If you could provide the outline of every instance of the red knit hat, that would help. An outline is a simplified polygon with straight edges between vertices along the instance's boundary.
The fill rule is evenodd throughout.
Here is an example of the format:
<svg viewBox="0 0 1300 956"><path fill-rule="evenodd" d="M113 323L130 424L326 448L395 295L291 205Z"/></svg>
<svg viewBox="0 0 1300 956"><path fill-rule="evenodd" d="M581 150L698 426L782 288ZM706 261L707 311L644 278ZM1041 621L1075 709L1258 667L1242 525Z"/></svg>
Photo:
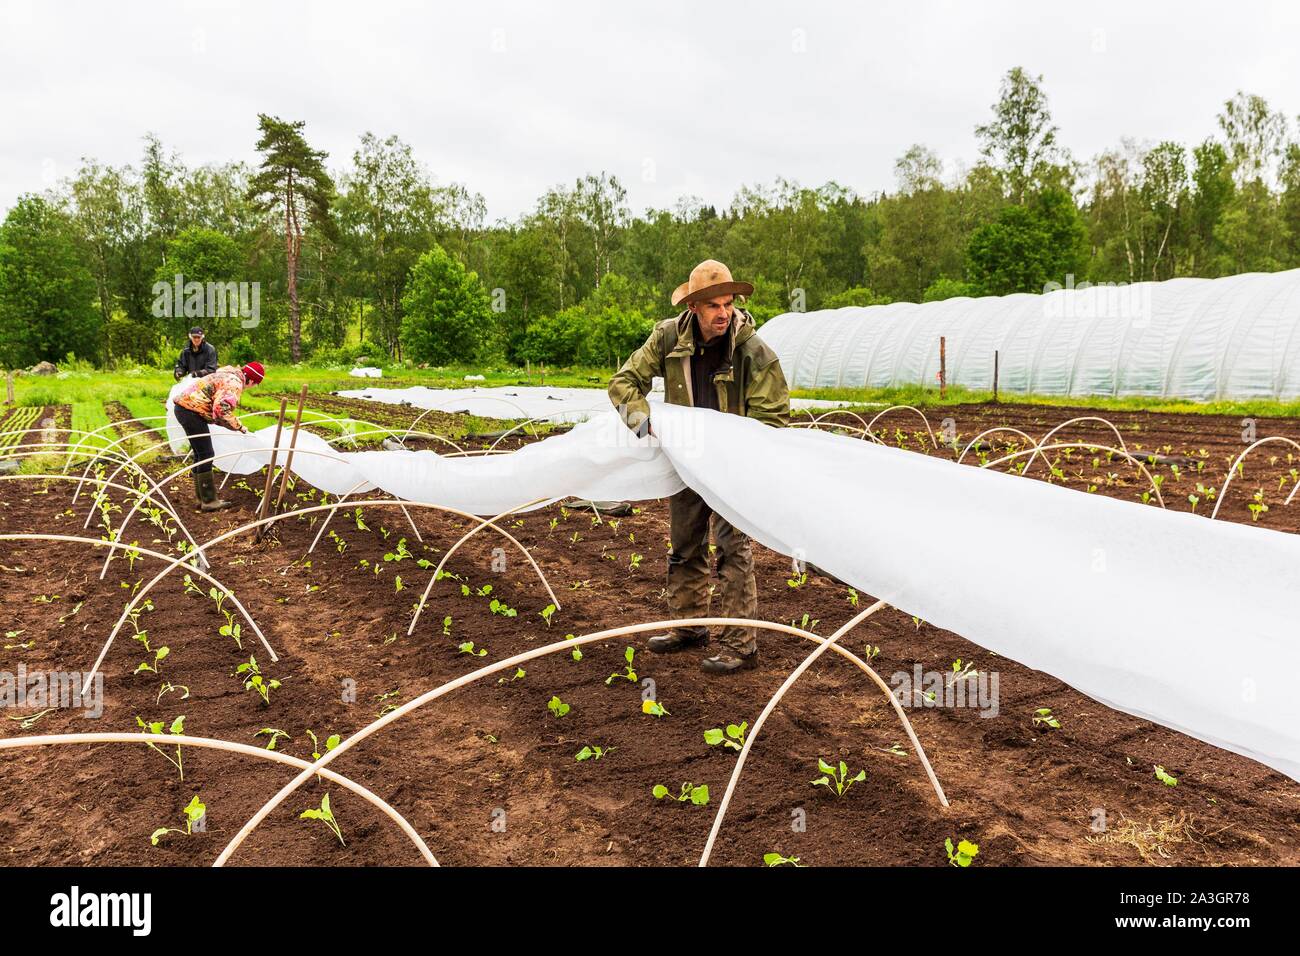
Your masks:
<svg viewBox="0 0 1300 956"><path fill-rule="evenodd" d="M249 383L255 385L261 383L265 376L265 369L261 362L253 361L243 366L242 370Z"/></svg>

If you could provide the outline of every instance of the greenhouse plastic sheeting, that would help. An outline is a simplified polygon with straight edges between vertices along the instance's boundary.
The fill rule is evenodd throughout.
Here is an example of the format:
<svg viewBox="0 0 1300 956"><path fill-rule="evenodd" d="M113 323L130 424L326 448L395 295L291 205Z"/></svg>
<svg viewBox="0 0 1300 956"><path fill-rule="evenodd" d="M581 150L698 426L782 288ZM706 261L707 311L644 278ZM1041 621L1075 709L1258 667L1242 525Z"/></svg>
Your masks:
<svg viewBox="0 0 1300 956"><path fill-rule="evenodd" d="M1044 294L952 299L924 304L904 303L780 315L760 327L759 335L777 352L790 387L892 387L935 384L939 368L939 338L945 337L947 383L980 390L992 389L995 349L999 354L999 389L1006 392L1056 395L1146 396L1198 400L1300 399L1300 270L1212 279L1185 278L1128 285L1062 289Z"/></svg>
<svg viewBox="0 0 1300 956"><path fill-rule="evenodd" d="M1300 537L1083 492L810 429L772 429L752 419L662 404L652 410L653 438L635 438L611 410L563 434L503 455L446 458L430 451L300 454L325 445L302 433L292 469L334 495L362 486L487 516L531 501L572 495L602 500L659 498L689 485L729 521L772 550L806 560L860 590L991 651L1052 675L1108 705L1250 757L1300 780L1300 698L1293 685L1300 668ZM273 426L247 436L213 429L217 455L240 450L231 467L246 474L267 461ZM979 660L981 671L997 667L995 660Z"/></svg>

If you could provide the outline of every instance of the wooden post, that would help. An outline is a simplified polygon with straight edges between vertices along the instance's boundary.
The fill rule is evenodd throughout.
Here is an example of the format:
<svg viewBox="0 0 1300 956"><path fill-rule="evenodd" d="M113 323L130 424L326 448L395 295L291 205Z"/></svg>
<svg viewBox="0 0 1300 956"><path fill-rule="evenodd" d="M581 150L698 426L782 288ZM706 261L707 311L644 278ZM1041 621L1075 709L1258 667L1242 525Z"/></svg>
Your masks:
<svg viewBox="0 0 1300 956"><path fill-rule="evenodd" d="M945 337L941 336L939 346L939 365L940 397L942 401L946 396L946 342Z"/></svg>
<svg viewBox="0 0 1300 956"><path fill-rule="evenodd" d="M995 349L994 358L993 383L993 393L992 402L998 403L998 386L999 364L999 352Z"/></svg>
<svg viewBox="0 0 1300 956"><path fill-rule="evenodd" d="M12 405L15 403L14 380L14 374L12 370L7 371L7 395L6 404Z"/></svg>
<svg viewBox="0 0 1300 956"><path fill-rule="evenodd" d="M308 385L304 384L301 389L295 416L295 420L277 497L272 514L278 513L285 494L288 482L297 439L301 425L304 402L308 392Z"/></svg>
<svg viewBox="0 0 1300 956"><path fill-rule="evenodd" d="M258 521L265 517L269 506L273 478L287 403L287 399L281 399L274 442L271 457L267 467L267 473L264 485L264 492L258 510ZM261 542L266 525L260 525L255 533L255 542Z"/></svg>

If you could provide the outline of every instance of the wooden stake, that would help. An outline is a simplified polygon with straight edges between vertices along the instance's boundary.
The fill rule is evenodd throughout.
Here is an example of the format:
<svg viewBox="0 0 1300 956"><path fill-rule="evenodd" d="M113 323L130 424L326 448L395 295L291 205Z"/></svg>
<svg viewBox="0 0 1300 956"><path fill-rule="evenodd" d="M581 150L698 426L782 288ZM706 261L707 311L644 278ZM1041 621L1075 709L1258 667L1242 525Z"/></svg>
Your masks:
<svg viewBox="0 0 1300 956"><path fill-rule="evenodd" d="M941 336L939 346L939 369L940 391L940 399L946 398L946 341L945 337Z"/></svg>
<svg viewBox="0 0 1300 956"><path fill-rule="evenodd" d="M14 374L11 369L7 374L7 395L6 404L12 405L15 403L14 380Z"/></svg>
<svg viewBox="0 0 1300 956"><path fill-rule="evenodd" d="M258 520L263 519L269 506L272 483L287 403L287 399L281 399L277 421L277 425L271 457L267 467L267 473L264 485L264 492L258 510ZM260 542L263 537L264 530L271 525L259 525L255 535L255 542Z"/></svg>
<svg viewBox="0 0 1300 956"><path fill-rule="evenodd" d="M304 383L300 392L290 444L282 474L278 495L272 513L277 513L282 503L288 482L297 439L301 425L304 402L308 392L308 385Z"/></svg>
<svg viewBox="0 0 1300 956"><path fill-rule="evenodd" d="M998 386L999 364L999 352L995 349L994 358L993 383L993 393L992 402L998 403Z"/></svg>

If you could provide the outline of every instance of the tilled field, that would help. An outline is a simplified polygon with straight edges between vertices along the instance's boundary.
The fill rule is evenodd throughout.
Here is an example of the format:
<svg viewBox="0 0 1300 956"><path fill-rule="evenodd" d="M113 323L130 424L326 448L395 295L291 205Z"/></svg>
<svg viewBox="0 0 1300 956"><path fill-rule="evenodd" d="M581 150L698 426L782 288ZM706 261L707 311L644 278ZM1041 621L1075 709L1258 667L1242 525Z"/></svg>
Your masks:
<svg viewBox="0 0 1300 956"><path fill-rule="evenodd" d="M833 654L824 655L787 696L756 742L713 854L716 864L757 865L771 851L814 865L947 865L944 838L979 843L978 865L1297 864L1300 785L1256 763L1105 707L1059 682L889 608L844 639L882 674L949 669L957 659L1000 677L997 716L969 707L913 707L909 715L952 805L941 809L889 703L861 672ZM349 736L389 707L490 662L578 633L669 617L663 591L668 502L650 501L617 520L554 506L505 523L542 567L563 606L547 622L540 614L550 599L528 563L499 536L478 535L453 555L412 637L406 634L413 606L441 555L470 525L462 518L411 508L423 544L395 506L339 512L313 554L305 555L322 519L289 518L261 545L248 534L213 551L213 573L239 595L281 657L273 664L245 624L241 647L218 631L226 618L205 594L187 593L180 573L163 579L139 621L151 648L169 647L158 673L133 671L153 655L125 629L107 656L102 718L55 710L22 727L40 707L7 712L3 735L137 730L137 719L170 722L183 713L185 733L261 745L278 729L277 750L311 759L311 737ZM330 766L374 790L409 819L444 865L692 864L698 860L736 755L705 743L703 731L753 719L812 643L772 632L760 637L763 667L723 679L701 675L698 651L661 658L644 651L644 636L585 646L581 661L566 650L451 693L364 742ZM285 767L193 747L183 749L184 781L161 753L141 745L99 744L0 751L0 851L6 864L205 865L293 772ZM74 544L0 541L1 672L89 669L136 583L157 573L159 561L118 558L99 581L102 551ZM355 796L326 781L302 787L249 838L232 861L249 866L419 864L418 854L392 823ZM1171 460L1153 465L1167 507L1207 514L1214 505L1195 485L1217 489L1244 443L1240 419L1109 412L1130 450ZM788 558L755 546L760 617L829 633L873 600L813 571L795 588ZM1253 451L1217 519L1250 523L1255 503L1260 526L1295 532L1300 505L1284 506L1300 456L1280 443ZM83 534L87 498L70 509L71 484L10 481L0 484L0 533ZM1151 486L1130 464L1082 449L1035 463L1028 475L1133 501ZM1035 437L1085 410L963 405L927 414L936 431L949 416L961 445L988 427L1011 424ZM213 516L182 513L200 541L252 520L262 479L255 476L226 486L239 507ZM867 773L843 798L812 784L820 757ZM914 414L898 411L876 425L886 440L920 450L925 428ZM184 828L183 808L196 793L208 808L204 832L149 838L158 827ZM265 704L234 672L251 654L278 686ZM653 798L656 783L675 793L688 781L712 790L707 807ZM298 817L328 791L346 846L318 821ZM134 521L125 538L168 551L165 528ZM1060 435L1114 445L1110 430L1082 423ZM667 717L643 714L641 681L650 678ZM1295 422L1259 420L1255 434L1300 437ZM371 407L334 398L330 412L365 416ZM317 503L314 491L300 485L288 497L296 508ZM621 678L627 646L635 648L636 683ZM599 760L575 761L583 746L614 748ZM177 504L192 500L187 481L167 490ZM1039 708L1049 708L1061 727L1034 725ZM547 711L553 695L571 707L562 718ZM1180 782L1168 787L1153 772L1157 764ZM1097 613L1097 628L1131 626ZM160 477L177 464L160 459L149 470ZM1000 435L987 460L1007 452Z"/></svg>

